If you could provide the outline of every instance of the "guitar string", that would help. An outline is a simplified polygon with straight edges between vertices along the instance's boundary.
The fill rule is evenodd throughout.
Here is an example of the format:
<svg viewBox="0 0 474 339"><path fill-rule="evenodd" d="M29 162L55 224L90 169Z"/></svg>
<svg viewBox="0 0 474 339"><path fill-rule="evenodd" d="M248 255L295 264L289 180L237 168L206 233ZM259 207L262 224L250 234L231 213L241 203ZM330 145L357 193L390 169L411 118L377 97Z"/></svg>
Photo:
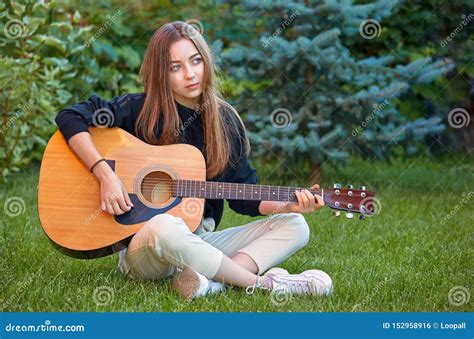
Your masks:
<svg viewBox="0 0 474 339"><path fill-rule="evenodd" d="M276 191L280 190L280 193L285 193L281 190L299 190L306 189L316 193L320 191L316 190L312 190L308 188L297 187L279 186L257 184L239 183L230 183L226 182L224 183L208 181L194 181L187 179L183 180L190 180L185 183L183 181L179 182L181 189L197 189L199 184L195 184L198 183L205 182L206 187L199 187L199 189L203 188L210 189L216 189L215 185L221 185L230 186L230 192L236 192L244 189L243 187L241 188L233 187L230 185L246 185L245 188L247 193L249 186L258 187L259 189L271 191L272 190ZM175 180L163 179L154 180L146 180L145 183L141 184L141 187L154 187L160 183L177 183Z"/></svg>
<svg viewBox="0 0 474 339"><path fill-rule="evenodd" d="M205 181L188 179L150 179L146 180L142 180L145 182L140 186L151 187L155 187L159 183L178 183L182 185L186 185L186 188L190 188L191 184L195 188L202 183L213 186L209 188L215 188L215 185L247 185L246 190L250 186L256 186L260 188L269 190L274 189L276 192L279 188L281 192L282 189L289 190L301 190L306 189L313 192L320 192L316 188L316 190L304 187L282 186L259 184L240 183L224 182ZM341 188L341 190L348 190L352 191L354 195L361 192L370 193L372 192L368 191L356 190L353 189ZM239 188L231 187L231 190L240 190ZM340 192L344 194L344 191ZM124 178L125 176L121 176ZM329 189L325 189L326 191Z"/></svg>

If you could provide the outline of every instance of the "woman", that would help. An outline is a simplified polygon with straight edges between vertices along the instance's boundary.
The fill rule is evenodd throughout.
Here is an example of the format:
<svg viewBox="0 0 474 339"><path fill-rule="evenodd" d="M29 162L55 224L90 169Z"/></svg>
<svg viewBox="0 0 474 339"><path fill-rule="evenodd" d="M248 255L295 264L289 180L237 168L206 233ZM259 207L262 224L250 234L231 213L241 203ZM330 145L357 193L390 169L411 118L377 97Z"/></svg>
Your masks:
<svg viewBox="0 0 474 339"><path fill-rule="evenodd" d="M180 21L166 24L157 30L150 41L140 72L145 90L144 94L129 94L107 101L95 96L59 112L56 122L69 145L100 182L102 210L114 215L119 215L131 210L133 205L120 179L102 158L93 143L87 126L99 126L106 112L107 127L121 127L147 143L158 145L189 143L200 149L206 160L207 180L255 184L258 178L254 169L250 167L247 158L249 145L244 126L237 112L218 96L212 54L203 37L190 25ZM172 287L186 299L224 291L227 284L247 288L248 293L260 289L282 293L324 295L332 292L332 279L320 270L309 270L301 274L291 275L285 269L273 267L307 244L309 237L309 227L301 213L314 211L324 205L321 197L312 195L307 189L296 193L298 203L285 203L270 201L249 201L229 200L229 206L238 213L252 216L273 215L268 218L218 232L213 232L222 217L223 200L206 200L204 217L198 230L192 233L181 218L166 214L157 215L149 220L132 239L127 248L120 252L119 271L131 277L157 280L173 276Z"/></svg>

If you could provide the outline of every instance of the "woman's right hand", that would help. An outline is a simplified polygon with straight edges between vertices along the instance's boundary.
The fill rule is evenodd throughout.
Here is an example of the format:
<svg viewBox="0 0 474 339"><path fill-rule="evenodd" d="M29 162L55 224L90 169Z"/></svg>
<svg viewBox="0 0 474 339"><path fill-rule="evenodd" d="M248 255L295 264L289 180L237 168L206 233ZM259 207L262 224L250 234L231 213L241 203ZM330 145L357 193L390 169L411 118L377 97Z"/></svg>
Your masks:
<svg viewBox="0 0 474 339"><path fill-rule="evenodd" d="M101 201L101 209L113 215L120 215L130 211L133 205L127 192L123 184L119 178L115 173L111 171L108 175L103 177L100 179Z"/></svg>

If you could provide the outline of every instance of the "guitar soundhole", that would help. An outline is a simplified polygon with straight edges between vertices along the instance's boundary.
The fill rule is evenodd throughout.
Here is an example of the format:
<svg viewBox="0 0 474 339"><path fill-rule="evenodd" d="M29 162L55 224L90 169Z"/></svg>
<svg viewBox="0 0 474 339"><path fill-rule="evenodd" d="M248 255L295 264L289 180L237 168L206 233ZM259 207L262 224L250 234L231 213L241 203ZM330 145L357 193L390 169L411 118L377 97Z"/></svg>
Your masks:
<svg viewBox="0 0 474 339"><path fill-rule="evenodd" d="M147 173L147 175L143 178L141 185L141 192L143 196L147 201L151 203L160 205L167 204L172 197L172 178L166 173L158 171Z"/></svg>

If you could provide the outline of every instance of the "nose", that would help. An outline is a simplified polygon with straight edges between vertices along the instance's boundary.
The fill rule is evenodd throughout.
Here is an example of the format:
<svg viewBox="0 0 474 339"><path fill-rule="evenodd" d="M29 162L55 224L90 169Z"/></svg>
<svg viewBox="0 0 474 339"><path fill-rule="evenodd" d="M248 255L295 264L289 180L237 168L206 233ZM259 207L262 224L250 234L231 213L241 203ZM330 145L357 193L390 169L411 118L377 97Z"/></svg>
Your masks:
<svg viewBox="0 0 474 339"><path fill-rule="evenodd" d="M195 74L192 68L192 67L187 66L185 69L185 76L186 80L190 80L194 78L195 76Z"/></svg>

